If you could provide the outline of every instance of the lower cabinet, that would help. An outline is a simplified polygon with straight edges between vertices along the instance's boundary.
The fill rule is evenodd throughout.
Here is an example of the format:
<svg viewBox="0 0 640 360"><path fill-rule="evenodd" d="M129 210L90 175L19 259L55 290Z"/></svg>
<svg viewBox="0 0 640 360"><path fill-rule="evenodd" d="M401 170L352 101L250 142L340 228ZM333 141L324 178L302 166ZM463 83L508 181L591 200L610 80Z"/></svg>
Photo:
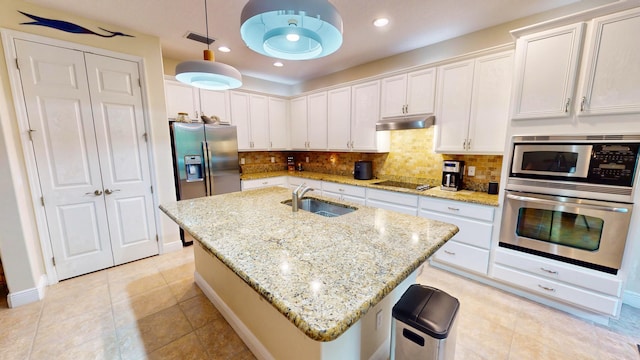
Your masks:
<svg viewBox="0 0 640 360"><path fill-rule="evenodd" d="M540 257L501 248L495 250L494 263L492 270L492 277L515 287L521 288L535 294L593 311L611 316L617 316L619 310L622 285L622 281L615 276Z"/></svg>
<svg viewBox="0 0 640 360"><path fill-rule="evenodd" d="M368 188L370 189L366 189L366 205L372 207L381 208L411 215L417 215L418 199L418 195L407 194L390 191Z"/></svg>
<svg viewBox="0 0 640 360"><path fill-rule="evenodd" d="M459 232L432 256L432 261L456 267L466 271L487 275L492 236L494 208L489 206L464 203L456 201L444 200L425 197L420 197L419 210L418 216L454 224L459 227Z"/></svg>
<svg viewBox="0 0 640 360"><path fill-rule="evenodd" d="M284 176L279 176L277 177L272 177L259 179L247 180L241 180L241 189L242 191L254 189L275 186L287 187L287 178Z"/></svg>
<svg viewBox="0 0 640 360"><path fill-rule="evenodd" d="M366 189L362 187L342 184L338 183L323 181L322 186L323 195L327 197L331 197L342 201L346 201L362 205L366 205Z"/></svg>
<svg viewBox="0 0 640 360"><path fill-rule="evenodd" d="M315 190L307 194L311 195L313 194L322 195L322 181L300 177L288 176L288 185L293 191L302 184L303 184Z"/></svg>

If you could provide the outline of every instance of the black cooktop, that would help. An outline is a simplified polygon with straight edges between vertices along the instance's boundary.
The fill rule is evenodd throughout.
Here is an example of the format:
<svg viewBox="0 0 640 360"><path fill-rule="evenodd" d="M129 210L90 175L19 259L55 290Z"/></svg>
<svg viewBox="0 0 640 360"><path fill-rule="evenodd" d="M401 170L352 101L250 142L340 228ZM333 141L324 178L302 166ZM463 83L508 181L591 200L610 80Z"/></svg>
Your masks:
<svg viewBox="0 0 640 360"><path fill-rule="evenodd" d="M430 187L428 185L420 184L408 183L395 181L385 180L387 181L383 181L375 183L373 184L376 185L395 187L408 189L415 190L426 190Z"/></svg>

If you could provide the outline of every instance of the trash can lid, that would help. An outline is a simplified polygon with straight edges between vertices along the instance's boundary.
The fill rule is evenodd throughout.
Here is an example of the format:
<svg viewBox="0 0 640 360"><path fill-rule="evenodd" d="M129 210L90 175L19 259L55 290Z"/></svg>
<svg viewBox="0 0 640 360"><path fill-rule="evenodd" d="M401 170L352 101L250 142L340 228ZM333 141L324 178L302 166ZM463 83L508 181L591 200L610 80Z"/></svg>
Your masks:
<svg viewBox="0 0 640 360"><path fill-rule="evenodd" d="M400 299L394 306L392 310L392 316L396 319L405 323L415 328L436 339L443 339L447 337L452 326L459 307L459 301L447 293L435 288L418 284L412 284L405 292Z"/></svg>

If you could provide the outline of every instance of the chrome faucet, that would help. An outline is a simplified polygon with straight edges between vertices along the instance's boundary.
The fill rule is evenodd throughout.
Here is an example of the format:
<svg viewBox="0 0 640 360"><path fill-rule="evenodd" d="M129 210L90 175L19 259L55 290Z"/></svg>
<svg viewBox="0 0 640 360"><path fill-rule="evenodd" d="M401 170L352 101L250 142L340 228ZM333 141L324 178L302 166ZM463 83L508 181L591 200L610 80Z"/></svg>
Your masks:
<svg viewBox="0 0 640 360"><path fill-rule="evenodd" d="M299 203L302 198L307 192L315 190L313 188L306 186L306 183L303 183L297 187L292 193L292 210L293 212L297 212L299 207Z"/></svg>

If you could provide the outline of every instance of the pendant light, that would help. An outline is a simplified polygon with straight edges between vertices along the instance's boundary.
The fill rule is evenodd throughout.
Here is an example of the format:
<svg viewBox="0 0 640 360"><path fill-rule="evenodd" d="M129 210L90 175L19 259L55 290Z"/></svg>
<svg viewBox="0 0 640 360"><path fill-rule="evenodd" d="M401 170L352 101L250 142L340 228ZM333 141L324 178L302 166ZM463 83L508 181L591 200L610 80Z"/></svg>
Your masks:
<svg viewBox="0 0 640 360"><path fill-rule="evenodd" d="M242 86L242 78L240 72L232 66L223 63L215 62L214 52L209 49L209 42L203 56L204 60L194 60L181 62L176 67L176 79L181 82L199 88L211 90L223 90L237 88ZM205 6L205 14L206 32L207 40L209 39L208 26L207 0L204 0Z"/></svg>
<svg viewBox="0 0 640 360"><path fill-rule="evenodd" d="M276 58L290 60L307 60L326 56L338 50L342 44L343 22L336 8L326 0L249 0L242 10L241 17L241 37L249 48L261 54Z"/></svg>

